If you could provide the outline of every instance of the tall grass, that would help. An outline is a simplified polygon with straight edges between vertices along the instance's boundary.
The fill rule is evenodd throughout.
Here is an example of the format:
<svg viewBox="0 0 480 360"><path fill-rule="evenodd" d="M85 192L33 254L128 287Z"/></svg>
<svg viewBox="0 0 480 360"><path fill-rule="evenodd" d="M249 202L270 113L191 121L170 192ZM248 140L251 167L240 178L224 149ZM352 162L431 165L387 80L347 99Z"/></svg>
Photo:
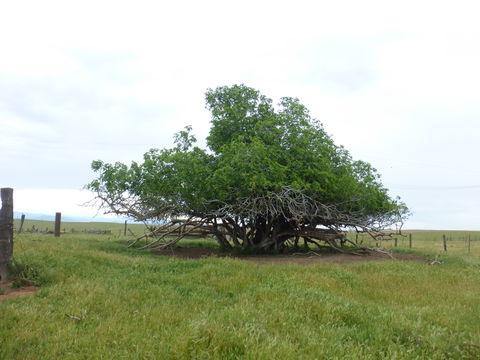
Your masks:
<svg viewBox="0 0 480 360"><path fill-rule="evenodd" d="M230 258L212 258L189 260L158 256L125 248L127 238L105 235L69 234L58 238L45 234L19 234L15 240L15 259L35 270L33 276L41 288L33 297L8 300L0 303L0 359L479 359L480 352L480 258L473 254L463 256L442 254L443 265L432 266L416 262L389 261L344 265L321 263L305 266L291 264L273 265L257 265ZM78 316L82 321L67 318L65 314Z"/></svg>

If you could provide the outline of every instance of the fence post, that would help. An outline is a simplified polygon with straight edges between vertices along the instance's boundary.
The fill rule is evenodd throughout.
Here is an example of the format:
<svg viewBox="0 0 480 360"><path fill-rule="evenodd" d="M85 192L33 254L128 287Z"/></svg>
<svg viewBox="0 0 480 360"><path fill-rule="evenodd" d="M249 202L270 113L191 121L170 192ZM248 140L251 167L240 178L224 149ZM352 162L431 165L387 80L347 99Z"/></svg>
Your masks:
<svg viewBox="0 0 480 360"><path fill-rule="evenodd" d="M447 242L446 235L443 235L443 243L444 251L447 252Z"/></svg>
<svg viewBox="0 0 480 360"><path fill-rule="evenodd" d="M25 219L25 214L22 214L21 217L20 223L18 231L18 233L21 233L22 232Z"/></svg>
<svg viewBox="0 0 480 360"><path fill-rule="evenodd" d="M468 251L470 254L471 248L471 237L469 233L468 238Z"/></svg>
<svg viewBox="0 0 480 360"><path fill-rule="evenodd" d="M61 227L61 213L59 212L57 212L55 218L55 232L54 230L55 237L60 237Z"/></svg>
<svg viewBox="0 0 480 360"><path fill-rule="evenodd" d="M0 215L0 282L6 281L8 274L8 269L12 261L13 249L13 188L1 188L0 193L1 202Z"/></svg>
<svg viewBox="0 0 480 360"><path fill-rule="evenodd" d="M410 233L409 236L409 248L412 248L412 233Z"/></svg>
<svg viewBox="0 0 480 360"><path fill-rule="evenodd" d="M394 238L394 247L396 248L397 247L397 243L398 239L396 238Z"/></svg>
<svg viewBox="0 0 480 360"><path fill-rule="evenodd" d="M127 220L125 220L124 229L124 236L126 236L127 232Z"/></svg>

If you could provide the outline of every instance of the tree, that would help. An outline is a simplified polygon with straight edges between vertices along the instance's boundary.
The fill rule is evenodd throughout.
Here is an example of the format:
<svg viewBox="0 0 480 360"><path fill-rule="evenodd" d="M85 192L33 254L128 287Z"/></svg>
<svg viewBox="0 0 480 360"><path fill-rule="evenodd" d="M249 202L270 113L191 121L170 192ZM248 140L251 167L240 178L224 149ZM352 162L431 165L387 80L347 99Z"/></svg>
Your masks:
<svg viewBox="0 0 480 360"><path fill-rule="evenodd" d="M326 245L338 248L346 243L345 230L365 231L374 236L382 235L385 228L401 225L408 212L407 207L397 198L390 197L375 169L367 163L353 160L348 151L334 143L319 121L312 119L307 108L295 98L282 98L276 108L272 105L272 101L256 90L243 85L210 89L206 93L206 105L212 115L212 126L207 140L208 150L194 146L196 139L191 134L191 127L187 127L175 136L175 147L168 149L153 149L146 153L142 163L133 162L130 166L120 163L110 164L99 161L92 162L92 169L99 175L86 187L95 192L102 208L108 212L129 216L141 221L152 221L161 226L152 227L150 235L157 238L147 246L154 247L168 246L184 237L199 231L214 236L222 247L261 250L281 249L289 245L296 246L301 239L307 244Z"/></svg>

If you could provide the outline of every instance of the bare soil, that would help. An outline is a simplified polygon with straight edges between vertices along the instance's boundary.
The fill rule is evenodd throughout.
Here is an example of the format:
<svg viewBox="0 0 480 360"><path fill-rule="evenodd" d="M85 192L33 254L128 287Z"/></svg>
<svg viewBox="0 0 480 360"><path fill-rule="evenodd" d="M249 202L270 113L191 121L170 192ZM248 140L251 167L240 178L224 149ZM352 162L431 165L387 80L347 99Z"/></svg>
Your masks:
<svg viewBox="0 0 480 360"><path fill-rule="evenodd" d="M395 253L390 255L373 251L369 251L364 254L360 255L345 253L326 253L313 251L284 254L246 254L227 252L222 252L215 248L201 247L175 247L170 249L154 250L153 252L158 255L171 256L188 259L196 259L210 257L229 257L262 264L289 264L287 263L300 264L330 263L347 264L374 261L397 260L401 260L416 261L426 263L432 262L427 258L419 255L411 254L399 254Z"/></svg>
<svg viewBox="0 0 480 360"><path fill-rule="evenodd" d="M14 280L9 281L0 283L0 302L5 301L3 300L18 298L31 295L36 292L40 288L30 285L28 283L20 287L16 288L12 288L12 284Z"/></svg>

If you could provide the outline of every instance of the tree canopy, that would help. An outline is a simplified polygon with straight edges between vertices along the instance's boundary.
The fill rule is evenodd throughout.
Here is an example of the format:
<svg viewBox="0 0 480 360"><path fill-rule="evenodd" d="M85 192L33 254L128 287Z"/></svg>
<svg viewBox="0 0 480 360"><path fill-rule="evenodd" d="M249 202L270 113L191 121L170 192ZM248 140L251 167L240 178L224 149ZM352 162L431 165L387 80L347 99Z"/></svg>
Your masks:
<svg viewBox="0 0 480 360"><path fill-rule="evenodd" d="M353 159L346 149L335 144L319 122L311 117L308 109L295 98L285 97L274 107L273 101L254 89L241 84L210 89L206 93L206 107L212 114L210 134L207 138L208 149L199 148L189 126L175 135L175 146L167 149L152 149L145 154L141 163L132 162L130 166L120 163L109 164L98 160L91 163L97 177L86 187L95 192L105 211L132 217L140 221L154 220L163 225L151 232L160 236L151 246L164 246L170 244L167 235L176 234L175 241L198 228L214 236L223 247L237 247L252 249L278 249L302 240L313 243L323 242L335 247L344 241L343 231L350 229L377 234L385 228L400 225L409 211L399 198L392 198L380 180L380 176L370 164Z"/></svg>

